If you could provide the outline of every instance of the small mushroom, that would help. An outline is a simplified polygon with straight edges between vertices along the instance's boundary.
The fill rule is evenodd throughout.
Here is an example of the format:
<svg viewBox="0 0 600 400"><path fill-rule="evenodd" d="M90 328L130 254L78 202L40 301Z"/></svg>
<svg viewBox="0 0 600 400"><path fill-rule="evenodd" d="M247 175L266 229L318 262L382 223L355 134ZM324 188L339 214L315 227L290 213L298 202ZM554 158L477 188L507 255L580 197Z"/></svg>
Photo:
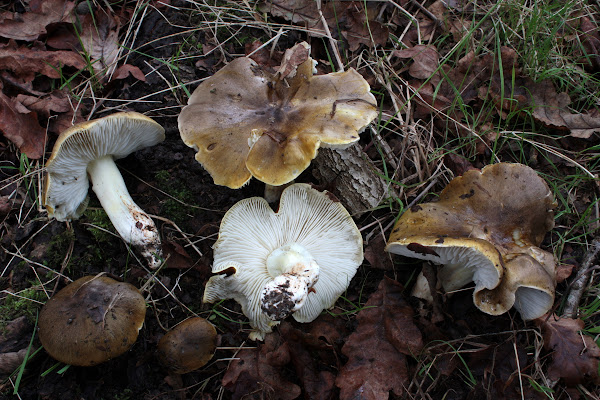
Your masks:
<svg viewBox="0 0 600 400"><path fill-rule="evenodd" d="M136 151L163 141L165 137L163 128L153 120L141 114L133 112L122 112L75 125L61 133L46 164L47 175L45 185L43 201L49 215L60 221L67 221L79 218L87 208L89 183L88 178L92 181L92 188L117 231L124 240L137 248L153 269L162 263L162 253L159 233L153 221L133 200L128 192L122 177L114 161Z"/></svg>
<svg viewBox="0 0 600 400"><path fill-rule="evenodd" d="M285 61L276 73L269 73L249 57L237 58L198 86L177 119L183 142L197 151L196 158L211 175L215 183L233 188L239 188L248 182L252 176L272 186L280 186L292 181L307 168L321 144L338 147L349 145L359 139L359 134L378 114L375 97L371 94L369 85L363 77L353 69L343 72L313 76L313 60L309 57L310 47L304 42L295 46L286 53Z"/></svg>
<svg viewBox="0 0 600 400"><path fill-rule="evenodd" d="M397 254L431 261L442 266L438 273L438 278L446 292L457 290L471 281L475 282L474 303L480 310L492 315L502 314L514 306L525 320L538 318L551 308L554 300L555 276L555 263L553 255L538 248L546 233L554 226L553 211L557 205L547 184L533 169L521 164L500 163L477 170L471 170L452 180L440 194L439 201L417 205L406 211L397 222L390 236L386 250Z"/></svg>
<svg viewBox="0 0 600 400"><path fill-rule="evenodd" d="M263 198L256 197L242 200L234 205L225 215L221 223L218 239L214 246L213 276L207 283L204 294L204 301L210 303L223 299L232 298L241 304L244 314L249 318L253 331L250 335L251 340L261 340L275 325L291 314L298 322L311 322L325 309L331 308L337 299L347 288L358 267L363 261L362 237L352 218L341 204L330 193L317 191L306 184L293 184L283 190L278 213L274 212Z"/></svg>
<svg viewBox="0 0 600 400"><path fill-rule="evenodd" d="M80 366L93 366L114 358L125 352L133 345L144 322L146 309L144 298L133 285L117 281L105 276L86 276L69 284L48 300L41 310L39 317L39 339L46 350L54 359L68 364Z"/></svg>
<svg viewBox="0 0 600 400"><path fill-rule="evenodd" d="M206 364L213 356L216 349L218 336L215 327L204 318L194 317L186 320L180 323L162 337L158 344L158 356L161 364L175 374L184 374L200 368Z"/></svg>

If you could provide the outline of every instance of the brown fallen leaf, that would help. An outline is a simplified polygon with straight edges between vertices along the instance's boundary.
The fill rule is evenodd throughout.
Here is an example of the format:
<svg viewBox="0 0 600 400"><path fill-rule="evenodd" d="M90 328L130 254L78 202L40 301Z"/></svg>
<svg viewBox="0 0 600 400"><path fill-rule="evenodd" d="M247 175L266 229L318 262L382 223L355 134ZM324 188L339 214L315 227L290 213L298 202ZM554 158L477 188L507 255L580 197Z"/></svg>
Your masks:
<svg viewBox="0 0 600 400"><path fill-rule="evenodd" d="M555 315L544 315L534 321L541 329L544 340L544 348L552 351L552 361L548 368L548 377L553 380L563 379L566 385L571 386L583 383L591 383L600 384L600 376L598 372L600 357L600 349L592 337L579 333L584 327L584 322L580 319L563 318Z"/></svg>
<svg viewBox="0 0 600 400"><path fill-rule="evenodd" d="M46 27L51 24L69 20L72 11L75 6L76 1L56 0L33 0L28 2L29 10L24 13L15 13L7 11L0 14L0 36L11 39L29 41L34 41L41 35L46 33Z"/></svg>
<svg viewBox="0 0 600 400"><path fill-rule="evenodd" d="M265 342L252 349L242 350L237 353L237 359L230 364L222 380L222 385L232 392L232 399L261 399L266 398L270 399L291 400L295 399L302 393L299 386L285 379L283 367L290 362L290 351L287 343L282 343L280 336L276 333L272 333L265 336Z"/></svg>
<svg viewBox="0 0 600 400"><path fill-rule="evenodd" d="M113 75L111 80L118 80L125 79L131 75L138 80L145 82L146 80L145 74L137 67L129 64L123 64L117 68Z"/></svg>
<svg viewBox="0 0 600 400"><path fill-rule="evenodd" d="M386 45L389 35L389 31L387 27L379 22L371 18L378 15L377 2L366 2L366 3L347 9L345 25L346 29L342 30L342 34L348 42L350 51L357 51L362 43L369 48ZM365 9L365 5L368 7Z"/></svg>
<svg viewBox="0 0 600 400"><path fill-rule="evenodd" d="M413 321L413 312L404 299L402 293L403 287L398 283L386 277L381 282L376 292L372 294L362 311L357 316L358 326L355 332L349 336L341 352L349 358L336 379L336 384L340 389L340 399L387 400L391 391L399 397L403 394L409 382L408 369L406 355L417 355L423 346L421 333Z"/></svg>
<svg viewBox="0 0 600 400"><path fill-rule="evenodd" d="M31 112L20 103L0 92L0 130L4 136L16 145L22 153L31 159L38 159L43 155L46 142L46 130L40 126L36 112Z"/></svg>
<svg viewBox="0 0 600 400"><path fill-rule="evenodd" d="M23 46L19 46L12 39L6 44L0 44L0 69L13 71L17 75L30 75L32 81L34 77L34 73L40 73L51 78L60 78L61 74L61 69L65 66L73 67L80 70L86 67L86 63L80 55L71 51L47 51L43 45L39 43L32 47Z"/></svg>
<svg viewBox="0 0 600 400"><path fill-rule="evenodd" d="M104 11L100 9L94 15L88 14L81 20L81 30L77 33L79 37L84 50L91 59L94 71L102 77L107 76L111 76L116 69L116 65L120 47L118 37L120 23L116 17L108 14Z"/></svg>
<svg viewBox="0 0 600 400"><path fill-rule="evenodd" d="M21 104L29 110L37 113L47 118L54 113L61 113L68 112L72 107L68 95L65 91L57 90L49 94L40 97L20 94L15 99L15 101Z"/></svg>
<svg viewBox="0 0 600 400"><path fill-rule="evenodd" d="M296 329L289 322L285 322L280 325L279 330L289 349L291 360L298 378L302 383L302 387L306 398L327 400L332 398L335 391L335 375L330 371L319 369L319 362L327 364L335 361L334 349L327 342L323 341L308 332L308 334ZM325 357L321 356L325 353Z"/></svg>
<svg viewBox="0 0 600 400"><path fill-rule="evenodd" d="M440 79L439 72L436 74L439 64L439 55L434 45L417 45L407 49L397 50L393 52L393 55L399 58L411 58L413 61L409 68L409 73L412 77L425 80L431 78L434 85L437 85ZM435 73L437 76L433 77Z"/></svg>

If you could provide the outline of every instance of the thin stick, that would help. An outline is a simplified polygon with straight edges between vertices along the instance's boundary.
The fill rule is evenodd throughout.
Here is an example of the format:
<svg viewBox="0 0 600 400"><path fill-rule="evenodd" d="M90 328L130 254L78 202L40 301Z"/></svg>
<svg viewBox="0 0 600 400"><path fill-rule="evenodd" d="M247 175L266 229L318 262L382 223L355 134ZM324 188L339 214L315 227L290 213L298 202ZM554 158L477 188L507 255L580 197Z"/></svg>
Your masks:
<svg viewBox="0 0 600 400"><path fill-rule="evenodd" d="M570 284L570 289L562 315L564 317L573 318L577 318L578 310L581 298L588 285L591 273L596 267L594 262L600 254L600 237L596 237L592 242L575 277Z"/></svg>

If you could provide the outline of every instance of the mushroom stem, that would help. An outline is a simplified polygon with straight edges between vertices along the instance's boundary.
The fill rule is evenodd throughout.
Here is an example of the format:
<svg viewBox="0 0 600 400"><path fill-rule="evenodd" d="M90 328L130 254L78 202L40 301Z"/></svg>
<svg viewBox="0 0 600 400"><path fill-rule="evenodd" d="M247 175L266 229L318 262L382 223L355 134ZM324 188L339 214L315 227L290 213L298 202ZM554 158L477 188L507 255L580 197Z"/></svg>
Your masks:
<svg viewBox="0 0 600 400"><path fill-rule="evenodd" d="M123 179L114 161L112 156L104 156L89 163L87 171L93 184L92 188L117 231L122 238L139 250L141 254L147 261L151 268L156 268L161 264L162 254L160 238L156 227L153 221L133 200L128 192Z"/></svg>
<svg viewBox="0 0 600 400"><path fill-rule="evenodd" d="M264 197L267 202L272 203L279 201L282 193L285 188L294 183L294 180L292 180L288 183L283 185L278 186L274 186L267 183L265 185Z"/></svg>
<svg viewBox="0 0 600 400"><path fill-rule="evenodd" d="M302 246L296 243L292 243L281 247L273 251L267 259L267 269L274 278L265 285L261 294L261 308L272 320L279 321L284 319L303 306L313 285L317 282L320 270L318 265L307 250Z"/></svg>

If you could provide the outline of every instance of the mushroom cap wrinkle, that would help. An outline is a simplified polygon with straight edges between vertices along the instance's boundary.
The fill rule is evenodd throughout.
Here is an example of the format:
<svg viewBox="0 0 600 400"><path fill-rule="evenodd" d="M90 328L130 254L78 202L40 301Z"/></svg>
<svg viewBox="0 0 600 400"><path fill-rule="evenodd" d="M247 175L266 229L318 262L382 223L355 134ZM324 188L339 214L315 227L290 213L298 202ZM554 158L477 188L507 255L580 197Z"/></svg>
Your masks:
<svg viewBox="0 0 600 400"><path fill-rule="evenodd" d="M239 302L254 331L249 336L254 339L261 339L280 321L274 321L261 308L261 294L266 285L287 272L274 266L276 259L290 260L278 255L279 249L302 248L298 253L306 251L318 266L318 276L301 306L291 314L298 322L311 322L325 309L332 307L337 299L347 288L363 259L362 238L352 218L341 204L326 193L320 192L305 184L293 184L282 192L278 213L274 212L263 198L256 197L242 200L234 205L225 215L221 223L219 237L214 246L213 276L209 280L204 291L204 301L210 303L223 299L231 298ZM315 278L309 271L308 279Z"/></svg>
<svg viewBox="0 0 600 400"><path fill-rule="evenodd" d="M46 351L54 358L65 363L80 366L92 366L104 362L121 354L128 350L136 340L144 321L146 309L144 298L134 286L128 283L118 282L106 276L86 276L75 281L68 285L48 300L41 310L39 317L39 338Z"/></svg>
<svg viewBox="0 0 600 400"><path fill-rule="evenodd" d="M75 125L62 132L55 143L51 157L47 160L46 167L47 173L44 191L44 204L50 216L60 221L66 221L79 218L85 210L87 203L89 184L87 170L89 163L97 159L107 156L117 159L123 158L133 152L157 144L165 139L164 128L150 118L136 112L121 112L98 119L85 122Z"/></svg>
<svg viewBox="0 0 600 400"><path fill-rule="evenodd" d="M515 306L524 319L531 319L543 314L553 305L555 281L555 264L553 255L538 248L546 233L554 226L553 210L557 205L547 184L534 170L524 165L511 163L501 163L487 166L480 171L471 170L451 181L441 193L438 201L414 206L400 217L391 233L386 250L401 255L428 260L442 265L438 273L438 278L446 291L457 290L471 281L475 282L474 301L477 307L489 314L498 315Z"/></svg>
<svg viewBox="0 0 600 400"><path fill-rule="evenodd" d="M269 185L278 186L290 182L307 168L321 144L338 146L351 144L359 139L359 134L378 114L375 97L370 93L370 87L363 77L353 69L343 72L313 76L313 61L310 57L298 67L294 76L286 79L263 69L254 61L246 56L234 60L198 86L179 116L178 123L182 140L197 151L196 158L211 175L215 183L233 188L240 188L253 176Z"/></svg>

